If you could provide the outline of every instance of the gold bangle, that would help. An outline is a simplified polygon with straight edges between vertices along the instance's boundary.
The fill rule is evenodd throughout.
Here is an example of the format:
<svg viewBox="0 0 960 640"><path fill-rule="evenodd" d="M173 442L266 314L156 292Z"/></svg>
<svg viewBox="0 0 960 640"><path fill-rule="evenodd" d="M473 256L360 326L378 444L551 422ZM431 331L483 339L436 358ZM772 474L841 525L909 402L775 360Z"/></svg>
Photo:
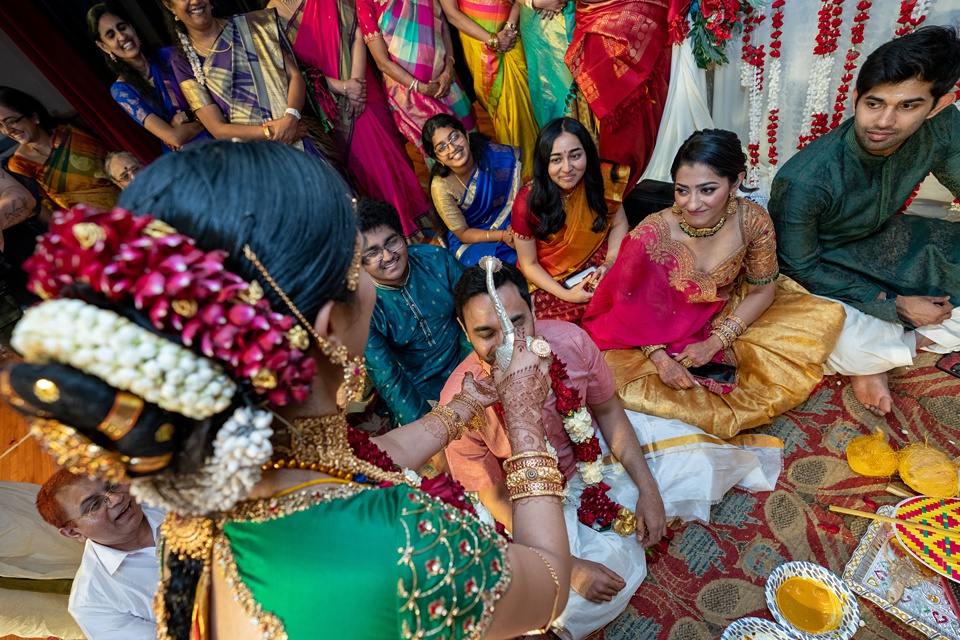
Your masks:
<svg viewBox="0 0 960 640"><path fill-rule="evenodd" d="M556 591L553 605L549 619L544 627L536 630L529 631L521 635L543 635L549 632L551 626L557 615L556 611L561 591L559 579L555 570L545 556L538 550L532 547L529 547L531 551L537 554L544 563L554 582Z"/></svg>
<svg viewBox="0 0 960 640"><path fill-rule="evenodd" d="M450 403L457 401L464 405L467 409L471 411L474 417L484 415L485 413L485 409L478 399L467 393L461 391L454 395L451 399Z"/></svg>
<svg viewBox="0 0 960 640"><path fill-rule="evenodd" d="M503 463L504 472L508 474L528 468L549 467L558 468L558 463L556 459L551 457L544 456L535 458L527 458L520 460Z"/></svg>
<svg viewBox="0 0 960 640"><path fill-rule="evenodd" d="M545 467L528 467L524 469L515 470L507 475L505 483L508 489L512 491L525 484L536 482L545 482L562 486L564 477L557 467Z"/></svg>
<svg viewBox="0 0 960 640"><path fill-rule="evenodd" d="M655 351L666 348L666 344L653 344L649 345L641 346L640 349L643 355L649 359L650 355Z"/></svg>
<svg viewBox="0 0 960 640"><path fill-rule="evenodd" d="M450 436L448 443L460 439L465 429L464 423L455 410L446 405L437 405L431 412L438 416L444 424L447 429Z"/></svg>
<svg viewBox="0 0 960 640"><path fill-rule="evenodd" d="M735 315L731 314L725 321L731 321L735 323L739 328L741 334L746 331L747 325L742 319Z"/></svg>
<svg viewBox="0 0 960 640"><path fill-rule="evenodd" d="M264 135L267 140L272 139L272 134L270 130L269 126L267 123L263 123L262 128L263 126Z"/></svg>
<svg viewBox="0 0 960 640"><path fill-rule="evenodd" d="M525 451L507 458L502 464L504 471L508 473L517 468L515 465L518 461L530 458L539 459L550 459L554 465L558 465L558 460L557 456L546 451Z"/></svg>
<svg viewBox="0 0 960 640"><path fill-rule="evenodd" d="M735 336L732 336L728 328L720 326L715 328L711 331L710 335L716 335L721 340L722 346L725 349L730 347L735 340Z"/></svg>
<svg viewBox="0 0 960 640"><path fill-rule="evenodd" d="M562 487L559 485L544 483L531 483L517 488L518 492L510 495L509 497L512 502L531 497L549 497L564 498Z"/></svg>

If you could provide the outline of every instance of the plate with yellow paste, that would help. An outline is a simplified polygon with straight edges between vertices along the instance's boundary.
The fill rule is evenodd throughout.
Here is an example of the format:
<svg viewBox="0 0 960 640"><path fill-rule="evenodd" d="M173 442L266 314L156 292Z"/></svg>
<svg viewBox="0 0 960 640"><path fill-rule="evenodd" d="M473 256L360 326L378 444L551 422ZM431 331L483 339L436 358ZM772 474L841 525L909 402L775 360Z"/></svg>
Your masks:
<svg viewBox="0 0 960 640"><path fill-rule="evenodd" d="M776 568L767 580L765 591L767 605L777 623L788 630L796 637L802 640L849 640L859 628L859 605L852 591L835 575L823 567L812 563L799 561L784 564Z"/></svg>

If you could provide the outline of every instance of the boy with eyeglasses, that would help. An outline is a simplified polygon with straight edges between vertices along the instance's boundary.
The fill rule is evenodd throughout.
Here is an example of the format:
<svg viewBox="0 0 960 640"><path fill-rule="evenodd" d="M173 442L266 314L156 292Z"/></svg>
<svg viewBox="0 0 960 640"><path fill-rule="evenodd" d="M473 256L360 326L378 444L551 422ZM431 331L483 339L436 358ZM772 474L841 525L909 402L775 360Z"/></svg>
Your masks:
<svg viewBox="0 0 960 640"><path fill-rule="evenodd" d="M128 485L95 480L61 469L45 482L37 496L37 509L45 521L58 529L62 535L86 544L82 560L71 590L68 609L89 640L126 640L151 639L156 637L156 623L151 606L158 582L159 570L156 547L159 536L157 532L165 514L159 509L141 507L130 494Z"/></svg>
<svg viewBox="0 0 960 640"><path fill-rule="evenodd" d="M447 250L433 245L407 245L403 236L399 215L393 205L371 198L362 198L358 205L358 223L363 238L362 263L377 288L377 300L371 321L370 332L365 352L368 374L392 415L394 426L417 420L431 410L430 401L437 401L447 377L471 350L457 324L452 292L465 267Z"/></svg>

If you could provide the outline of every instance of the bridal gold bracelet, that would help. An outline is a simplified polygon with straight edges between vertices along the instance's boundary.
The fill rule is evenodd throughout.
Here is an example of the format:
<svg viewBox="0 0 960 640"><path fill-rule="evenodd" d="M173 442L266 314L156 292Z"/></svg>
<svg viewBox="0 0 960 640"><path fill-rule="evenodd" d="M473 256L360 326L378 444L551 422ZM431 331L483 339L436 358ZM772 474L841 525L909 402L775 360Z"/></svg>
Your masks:
<svg viewBox="0 0 960 640"><path fill-rule="evenodd" d="M666 348L666 344L655 344L642 346L640 348L642 354L649 359L650 355L655 351Z"/></svg>

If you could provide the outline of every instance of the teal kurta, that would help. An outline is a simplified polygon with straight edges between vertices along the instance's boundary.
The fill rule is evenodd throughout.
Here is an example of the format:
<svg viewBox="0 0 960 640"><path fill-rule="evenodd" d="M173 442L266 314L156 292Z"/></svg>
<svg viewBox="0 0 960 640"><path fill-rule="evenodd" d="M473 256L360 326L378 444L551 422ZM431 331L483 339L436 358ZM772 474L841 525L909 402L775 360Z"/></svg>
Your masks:
<svg viewBox="0 0 960 640"><path fill-rule="evenodd" d="M453 288L465 268L448 250L432 245L408 245L410 275L405 285L398 288L377 285L377 300L371 320L370 332L365 352L368 373L397 423L404 424L417 420L431 410L427 400L438 400L446 379L456 366L471 353L472 349L457 321L453 299Z"/></svg>
<svg viewBox="0 0 960 640"><path fill-rule="evenodd" d="M512 580L504 539L474 517L406 485L375 490L354 484L325 490L310 487L288 495L239 505L223 522L223 538L216 538L217 560L237 601L273 638L286 636L291 640L333 639L382 640L389 638L443 638L451 640L482 637L490 623L494 605Z"/></svg>
<svg viewBox="0 0 960 640"><path fill-rule="evenodd" d="M776 229L781 272L793 278L811 292L847 302L865 312L888 321L898 321L893 300L876 301L881 292L905 295L951 295L953 304L960 302L960 224L898 213L919 183L931 172L956 197L960 197L960 111L951 105L924 123L896 152L886 157L871 155L858 143L851 118L804 149L786 163L773 181L769 210Z"/></svg>

